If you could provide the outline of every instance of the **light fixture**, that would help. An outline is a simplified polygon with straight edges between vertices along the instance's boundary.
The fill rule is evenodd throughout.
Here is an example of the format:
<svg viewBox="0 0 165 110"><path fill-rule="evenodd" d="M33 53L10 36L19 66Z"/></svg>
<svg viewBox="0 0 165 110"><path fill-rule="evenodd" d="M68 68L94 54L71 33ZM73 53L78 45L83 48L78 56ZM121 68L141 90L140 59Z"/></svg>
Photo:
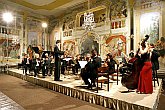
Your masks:
<svg viewBox="0 0 165 110"><path fill-rule="evenodd" d="M46 34L45 29L47 28L47 24L48 23L44 22L43 21L42 26L44 29L44 31L42 39L42 47L43 45L45 50L46 48L47 50L48 46L45 46L49 43L46 41L47 37L46 39Z"/></svg>
<svg viewBox="0 0 165 110"><path fill-rule="evenodd" d="M3 12L2 18L3 16L3 20L7 23L6 29L8 30L7 27L8 29L8 24L13 21L13 15L9 12L5 12L4 14ZM7 38L7 65L6 63L7 69L7 74L8 72L8 62L9 64L8 60L9 54L9 49L8 51L9 47L9 34L8 36L9 32L7 32L6 36L7 35L8 35Z"/></svg>
<svg viewBox="0 0 165 110"><path fill-rule="evenodd" d="M47 28L47 23L45 22L43 22L42 25L43 28Z"/></svg>
<svg viewBox="0 0 165 110"><path fill-rule="evenodd" d="M9 23L13 21L13 16L10 12L7 12L3 13L3 20L8 23Z"/></svg>
<svg viewBox="0 0 165 110"><path fill-rule="evenodd" d="M89 12L90 6L90 1L88 0L88 13L85 12L84 15L84 24L82 26L85 30L89 30L89 31L93 29L96 25L95 21L94 20L94 16L93 12Z"/></svg>

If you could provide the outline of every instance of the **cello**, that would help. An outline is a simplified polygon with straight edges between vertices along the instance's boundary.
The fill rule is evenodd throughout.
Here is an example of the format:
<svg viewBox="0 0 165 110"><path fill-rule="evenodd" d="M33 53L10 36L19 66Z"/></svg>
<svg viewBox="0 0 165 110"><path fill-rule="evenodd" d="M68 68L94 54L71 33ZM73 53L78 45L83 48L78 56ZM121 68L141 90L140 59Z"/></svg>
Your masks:
<svg viewBox="0 0 165 110"><path fill-rule="evenodd" d="M123 67L125 70L125 72L122 77L121 81L122 85L128 89L129 90L133 90L138 88L138 84L140 72L143 66L142 63L141 59L138 55L138 54L140 50L139 48L135 56L136 57L134 57L128 61L128 65L127 63L125 67ZM144 40L141 42L141 46L145 46L145 42L150 38L148 37L150 36L146 35Z"/></svg>

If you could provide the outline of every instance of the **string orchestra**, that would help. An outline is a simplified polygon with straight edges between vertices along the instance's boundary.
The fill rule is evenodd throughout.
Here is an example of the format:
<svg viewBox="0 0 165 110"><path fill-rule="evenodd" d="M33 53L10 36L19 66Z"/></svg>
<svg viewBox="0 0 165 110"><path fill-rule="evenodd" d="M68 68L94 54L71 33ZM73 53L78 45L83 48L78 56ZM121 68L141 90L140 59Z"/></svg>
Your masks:
<svg viewBox="0 0 165 110"><path fill-rule="evenodd" d="M143 58L143 53L152 53L151 50L154 51L150 48L149 44L146 43L149 37L148 35L142 42L135 56L133 51L131 51L129 55L129 59L125 54L124 57L120 59L122 60L120 61L116 60L116 57L111 54L112 53L107 53L106 58L103 62L101 58L99 55L96 50L93 50L90 55L90 53L83 54L79 54L74 57L69 55L68 51L64 52L64 54L60 56L61 63L60 68L60 73L64 75L67 75L66 71L72 70L71 74L75 75L79 74L84 82L89 87L96 86L95 83L97 75L97 69L100 67L107 67L109 68L107 72L110 75L116 72L116 68L115 65L120 65L119 68L119 73L121 74L122 78L121 82L123 86L124 86L129 89L136 89L141 92L147 92L143 90L141 91L140 87L139 80L144 80L143 78L139 78L143 76L144 75L141 75L144 68L146 59L148 58L147 62L151 58L152 54L151 54L147 57ZM38 76L38 74L42 73L42 77L49 76L53 75L53 71L56 69L55 65L55 61L54 56L55 58L55 52L50 51L46 51L40 50L43 48L33 47L29 46L27 50L27 54L24 54L22 61L23 66L24 70L24 74L27 75L27 68L29 71L29 73L34 72L34 77ZM150 72L151 82L146 82L151 84L152 80L152 72L151 74ZM152 93L152 88L148 93ZM144 51L147 47L147 51L145 52ZM143 64L144 65L139 65L139 64ZM145 85L140 85L143 86Z"/></svg>

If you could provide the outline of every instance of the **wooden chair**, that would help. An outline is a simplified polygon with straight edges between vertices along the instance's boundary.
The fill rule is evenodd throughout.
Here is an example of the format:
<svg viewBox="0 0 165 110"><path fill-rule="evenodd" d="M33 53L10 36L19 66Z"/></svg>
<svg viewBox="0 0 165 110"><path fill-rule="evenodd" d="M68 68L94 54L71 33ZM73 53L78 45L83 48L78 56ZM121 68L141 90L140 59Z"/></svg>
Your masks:
<svg viewBox="0 0 165 110"><path fill-rule="evenodd" d="M108 82L107 83L107 89L109 92L109 73L108 72L109 68L107 67L99 67L97 70L97 79L96 77L97 83L97 94L98 92L98 83L101 83L101 89L102 87L102 83ZM103 79L99 80L99 76L100 77L103 76L107 78L105 79Z"/></svg>
<svg viewBox="0 0 165 110"><path fill-rule="evenodd" d="M115 73L114 73L109 76L115 77L113 76L117 76L116 82L117 80L117 86L118 84L118 80L119 82L118 75L119 77L119 72L118 67L119 69L119 64L115 64Z"/></svg>

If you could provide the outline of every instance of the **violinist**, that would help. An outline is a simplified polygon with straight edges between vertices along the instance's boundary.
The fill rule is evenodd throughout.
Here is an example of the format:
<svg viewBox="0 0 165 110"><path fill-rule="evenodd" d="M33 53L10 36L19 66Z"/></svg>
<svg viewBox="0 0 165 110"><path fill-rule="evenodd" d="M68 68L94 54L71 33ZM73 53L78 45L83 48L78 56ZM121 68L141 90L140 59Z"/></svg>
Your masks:
<svg viewBox="0 0 165 110"><path fill-rule="evenodd" d="M137 92L142 93L148 94L149 93L151 94L153 92L152 79L152 64L150 58L151 60L151 53L149 45L146 43L146 40L144 40L141 44L139 52L139 56L140 56L142 62L141 62L143 65L142 70L141 68L139 79ZM150 37L147 35L146 34L145 39L148 39Z"/></svg>
<svg viewBox="0 0 165 110"><path fill-rule="evenodd" d="M115 73L115 64L117 64L115 60L114 60L112 55L110 53L106 55L108 56L107 57L106 61L109 68L109 73L110 75L114 73ZM114 79L113 76L112 79Z"/></svg>
<svg viewBox="0 0 165 110"><path fill-rule="evenodd" d="M35 58L33 58L32 63L33 63L34 71L34 77L36 77L39 73L40 68L41 66L41 62L39 56L39 54L35 54Z"/></svg>
<svg viewBox="0 0 165 110"><path fill-rule="evenodd" d="M25 75L27 75L27 62L28 62L27 54L24 54L24 56L22 60L22 65L23 65L23 67L25 69ZM23 70L24 71L24 70ZM24 72L23 73L24 73Z"/></svg>
<svg viewBox="0 0 165 110"><path fill-rule="evenodd" d="M42 73L43 79L47 74L48 76L48 69L50 66L51 61L48 55L48 53L46 53L45 56L45 58L43 58L43 63L42 61L43 64L42 69Z"/></svg>
<svg viewBox="0 0 165 110"><path fill-rule="evenodd" d="M73 68L72 67L73 74L78 73L78 69L81 68L79 63L80 59L80 55L78 54L76 57L76 59L74 61L75 64Z"/></svg>

